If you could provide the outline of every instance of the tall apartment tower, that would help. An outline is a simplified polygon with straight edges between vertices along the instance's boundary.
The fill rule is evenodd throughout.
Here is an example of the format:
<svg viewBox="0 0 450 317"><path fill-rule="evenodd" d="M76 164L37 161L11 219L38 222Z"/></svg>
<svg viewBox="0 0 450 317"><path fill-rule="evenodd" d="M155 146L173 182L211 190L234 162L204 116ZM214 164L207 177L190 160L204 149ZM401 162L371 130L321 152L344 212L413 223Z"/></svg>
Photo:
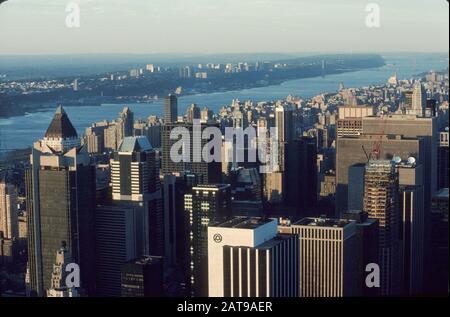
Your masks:
<svg viewBox="0 0 450 317"><path fill-rule="evenodd" d="M195 104L191 104L193 105L189 106L186 112L186 120L188 123L192 123L195 119L201 119L201 111L199 107Z"/></svg>
<svg viewBox="0 0 450 317"><path fill-rule="evenodd" d="M26 171L26 187L28 222L28 265L31 294L37 296L45 296L45 290L50 288L53 266L56 252L60 249L62 240L67 242L67 249L71 250L73 261L80 266L81 274L81 286L86 290L88 294L92 294L94 287L94 276L93 271L95 252L94 245L94 220L96 180L95 167L90 164L90 160L85 147L80 147L80 143L75 130L63 108L59 106L44 138L34 144L30 158L31 167Z"/></svg>
<svg viewBox="0 0 450 317"><path fill-rule="evenodd" d="M231 216L231 190L230 185L218 184L220 185L201 185L193 187L191 193L185 195L184 199L185 207L185 211L189 216L190 222L189 226L190 246L190 254L189 256L191 265L190 270L191 281L190 282L191 293L195 296L208 296L208 266L207 262L208 258L208 226L211 222L222 221Z"/></svg>
<svg viewBox="0 0 450 317"><path fill-rule="evenodd" d="M297 235L287 234L277 234L277 219L271 219L239 217L235 217L225 221L212 224L208 227L208 280L210 297L298 297L298 252L299 252Z"/></svg>
<svg viewBox="0 0 450 317"><path fill-rule="evenodd" d="M156 153L145 136L137 137L126 137L123 141L117 152L114 153L110 162L111 168L112 194L112 198L115 203L124 206L128 205L134 208L142 217L141 228L143 235L143 245L142 254L163 255L163 218L161 188L160 184L158 164L156 157Z"/></svg>
<svg viewBox="0 0 450 317"><path fill-rule="evenodd" d="M366 165L365 174L364 203L364 211L368 213L370 219L378 219L379 223L379 262L381 274L381 295L386 296L399 294L401 285L400 236L399 232L400 226L400 217L398 205L399 177L393 162L386 160L372 160Z"/></svg>
<svg viewBox="0 0 450 317"><path fill-rule="evenodd" d="M426 91L424 87L421 82L420 83L419 81L415 83L412 96L412 109L411 114L413 114L420 117L424 116L426 105L427 96Z"/></svg>
<svg viewBox="0 0 450 317"><path fill-rule="evenodd" d="M358 296L358 272L358 262L354 260L357 258L358 246L356 222L342 219L312 218L305 218L295 223L280 227L279 231L285 233L297 234L299 241L299 297L333 297Z"/></svg>
<svg viewBox="0 0 450 317"><path fill-rule="evenodd" d="M202 150L211 139L203 139L201 135L206 128L211 127L219 127L215 124L208 124L200 123L200 120L195 120L194 124L190 123L174 123L164 124L162 132L162 174L165 175L175 173L180 173L184 171L190 171L199 177L199 183L204 184L215 184L222 182L221 163L216 161L209 162L202 156ZM179 161L175 161L170 154L172 147L182 142L182 150L189 159ZM179 137L174 139L169 136L175 128L175 132L180 129L185 132L189 131L189 140L186 140L182 134L174 134ZM222 157L220 152L217 157ZM220 151L222 149L213 149Z"/></svg>
<svg viewBox="0 0 450 317"><path fill-rule="evenodd" d="M172 94L170 94L164 98L164 122L165 124L169 123L173 123L177 121L178 113L178 101L176 95Z"/></svg>

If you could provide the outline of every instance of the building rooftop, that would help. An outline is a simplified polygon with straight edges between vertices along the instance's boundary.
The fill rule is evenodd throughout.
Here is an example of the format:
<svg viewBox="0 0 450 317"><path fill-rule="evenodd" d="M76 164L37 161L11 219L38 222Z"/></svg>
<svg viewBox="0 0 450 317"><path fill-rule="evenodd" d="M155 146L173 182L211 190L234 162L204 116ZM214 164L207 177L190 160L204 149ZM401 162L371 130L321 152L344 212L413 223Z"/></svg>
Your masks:
<svg viewBox="0 0 450 317"><path fill-rule="evenodd" d="M135 137L125 137L122 142L119 148L118 152L141 152L150 151L153 149L147 137L145 136L139 136Z"/></svg>
<svg viewBox="0 0 450 317"><path fill-rule="evenodd" d="M162 257L158 256L144 256L128 261L127 264L131 264L144 265L161 262L162 261Z"/></svg>
<svg viewBox="0 0 450 317"><path fill-rule="evenodd" d="M448 199L449 197L449 188L443 188L439 190L435 195L435 197L443 199Z"/></svg>
<svg viewBox="0 0 450 317"><path fill-rule="evenodd" d="M77 133L66 113L62 106L58 106L55 113L54 117L49 126L45 134L45 138L60 138L64 139L69 138L77 138Z"/></svg>
<svg viewBox="0 0 450 317"><path fill-rule="evenodd" d="M225 189L231 186L228 184L201 184L203 185L198 185L193 187L193 190L216 190L214 191Z"/></svg>
<svg viewBox="0 0 450 317"><path fill-rule="evenodd" d="M352 222L351 220L341 219L318 218L317 218L305 218L295 223L294 225L301 226L322 227L329 227L342 228L351 223Z"/></svg>
<svg viewBox="0 0 450 317"><path fill-rule="evenodd" d="M256 248L260 250L265 250L270 249L286 240L292 239L294 235L290 234L278 234L278 235L271 239L257 246Z"/></svg>
<svg viewBox="0 0 450 317"><path fill-rule="evenodd" d="M255 229L261 226L276 220L274 219L267 218L251 217L235 217L223 222L221 222L215 223L210 225L210 227L231 228L244 229Z"/></svg>

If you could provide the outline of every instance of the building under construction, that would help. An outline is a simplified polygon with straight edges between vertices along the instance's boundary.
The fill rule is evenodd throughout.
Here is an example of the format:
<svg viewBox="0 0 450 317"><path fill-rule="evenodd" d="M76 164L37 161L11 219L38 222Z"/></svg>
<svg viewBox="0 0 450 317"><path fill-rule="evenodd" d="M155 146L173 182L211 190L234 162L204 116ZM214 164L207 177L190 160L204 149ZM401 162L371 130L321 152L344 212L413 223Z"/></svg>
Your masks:
<svg viewBox="0 0 450 317"><path fill-rule="evenodd" d="M381 295L389 296L398 294L397 286L400 285L401 280L399 226L398 191L399 184L398 173L393 162L388 160L370 160L367 164L365 170L364 205L364 211L368 213L370 219L378 219L379 223L379 261L381 276Z"/></svg>

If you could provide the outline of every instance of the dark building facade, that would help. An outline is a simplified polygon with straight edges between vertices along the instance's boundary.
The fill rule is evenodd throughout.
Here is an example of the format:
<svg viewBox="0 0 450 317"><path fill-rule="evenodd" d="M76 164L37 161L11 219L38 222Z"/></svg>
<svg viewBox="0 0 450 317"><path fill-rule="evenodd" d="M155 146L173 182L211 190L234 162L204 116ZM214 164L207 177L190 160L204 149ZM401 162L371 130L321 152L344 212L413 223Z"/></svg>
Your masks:
<svg viewBox="0 0 450 317"><path fill-rule="evenodd" d="M172 123L177 121L178 113L178 101L176 95L170 94L164 98L164 122L165 124Z"/></svg>
<svg viewBox="0 0 450 317"><path fill-rule="evenodd" d="M44 296L46 291L50 288L55 254L64 242L71 251L74 262L80 266L82 287L89 294L94 293L94 259L95 255L94 240L94 218L96 186L95 167L91 165L85 148L80 146L75 130L63 109L59 107L44 139L35 143L31 155L31 166L26 172L26 189L28 220L28 269L29 289L31 294L37 296Z"/></svg>
<svg viewBox="0 0 450 317"><path fill-rule="evenodd" d="M122 266L121 279L122 293L122 297L163 297L163 260L161 257L149 256L145 256L140 258L129 261Z"/></svg>
<svg viewBox="0 0 450 317"><path fill-rule="evenodd" d="M288 206L297 207L296 217L298 220L303 217L314 216L317 204L318 190L318 182L317 165L316 161L317 157L316 139L309 137L301 137L301 138L289 141L286 146L286 158L285 179L286 197L285 202Z"/></svg>
<svg viewBox="0 0 450 317"><path fill-rule="evenodd" d="M195 296L208 296L208 227L209 223L224 220L231 216L231 190L230 185L201 185L193 187L191 193L185 195L184 199L185 211L189 216L190 221L189 225L190 247L190 252L189 256L190 262L190 284L191 294Z"/></svg>

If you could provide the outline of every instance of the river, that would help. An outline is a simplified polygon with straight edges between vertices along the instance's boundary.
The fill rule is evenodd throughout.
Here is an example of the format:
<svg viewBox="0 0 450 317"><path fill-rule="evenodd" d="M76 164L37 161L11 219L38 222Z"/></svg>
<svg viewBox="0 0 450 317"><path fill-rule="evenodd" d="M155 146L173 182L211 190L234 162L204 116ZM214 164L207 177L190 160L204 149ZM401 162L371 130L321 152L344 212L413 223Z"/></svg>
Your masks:
<svg viewBox="0 0 450 317"><path fill-rule="evenodd" d="M319 94L336 92L341 82L347 87L361 87L385 83L390 76L396 71L399 79L409 79L420 73L432 70L442 70L448 68L448 54L385 54L386 65L378 68L327 76L286 81L280 85L263 87L234 91L193 95L179 98L179 114L184 114L186 109L190 104L195 103L201 107L207 106L215 112L223 106L231 104L232 99L260 101L283 99L290 95L300 96L304 98L309 98ZM19 149L31 146L34 141L42 138L54 114L54 109L31 113L20 116L0 119L0 149ZM124 105L111 105L76 107L64 107L70 119L80 135L93 122L104 120L111 120L116 118ZM161 116L163 111L163 100L148 104L127 104L134 113L136 119L144 119L151 115Z"/></svg>

